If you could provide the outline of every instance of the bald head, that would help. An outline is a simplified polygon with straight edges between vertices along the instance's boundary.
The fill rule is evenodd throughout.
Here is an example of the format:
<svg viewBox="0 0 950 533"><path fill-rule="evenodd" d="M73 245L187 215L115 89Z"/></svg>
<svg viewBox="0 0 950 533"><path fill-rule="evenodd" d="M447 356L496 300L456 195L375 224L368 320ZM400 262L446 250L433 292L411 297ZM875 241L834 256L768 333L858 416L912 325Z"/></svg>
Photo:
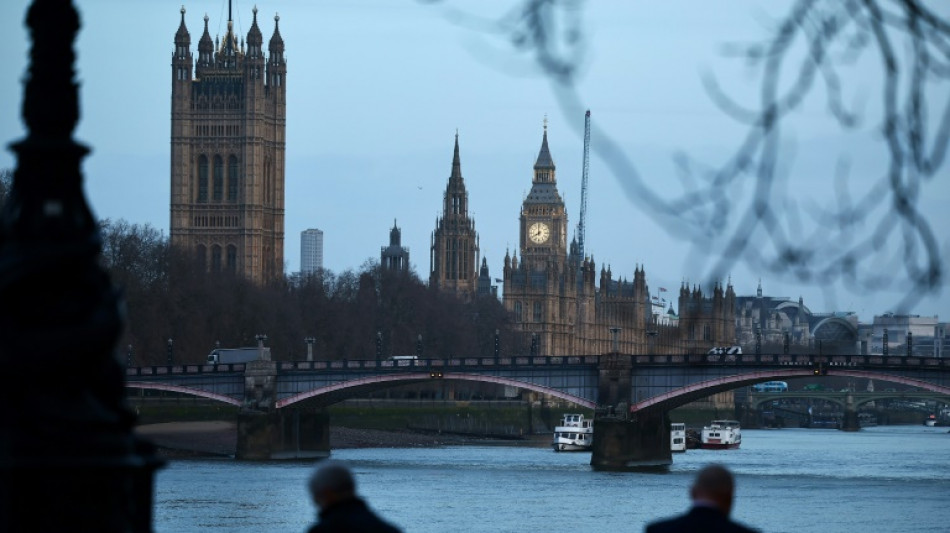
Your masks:
<svg viewBox="0 0 950 533"><path fill-rule="evenodd" d="M691 497L694 501L699 500L714 505L728 516L731 511L734 493L734 482L732 474L724 467L714 463L704 468L698 473L690 492Z"/></svg>
<svg viewBox="0 0 950 533"><path fill-rule="evenodd" d="M337 502L355 497L355 481L350 470L344 464L334 461L326 461L317 468L311 477L309 483L309 490L315 503L322 508Z"/></svg>

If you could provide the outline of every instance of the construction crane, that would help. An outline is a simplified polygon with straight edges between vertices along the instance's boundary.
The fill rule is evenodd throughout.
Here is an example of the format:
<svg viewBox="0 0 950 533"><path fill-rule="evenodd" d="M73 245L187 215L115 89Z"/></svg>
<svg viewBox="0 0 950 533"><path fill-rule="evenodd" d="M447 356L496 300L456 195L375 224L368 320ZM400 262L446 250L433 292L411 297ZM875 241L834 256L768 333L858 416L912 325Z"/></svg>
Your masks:
<svg viewBox="0 0 950 533"><path fill-rule="evenodd" d="M590 143L590 110L587 110L585 116L584 145L581 190L581 202L579 222L577 227L578 263L583 262L585 255L585 242L586 216L588 204L589 159Z"/></svg>

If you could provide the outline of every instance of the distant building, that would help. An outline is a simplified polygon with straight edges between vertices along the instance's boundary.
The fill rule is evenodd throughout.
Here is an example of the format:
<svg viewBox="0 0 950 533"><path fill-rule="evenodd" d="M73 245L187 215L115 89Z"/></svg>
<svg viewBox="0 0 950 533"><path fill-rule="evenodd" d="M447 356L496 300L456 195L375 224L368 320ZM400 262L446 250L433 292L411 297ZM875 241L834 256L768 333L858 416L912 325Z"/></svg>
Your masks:
<svg viewBox="0 0 950 533"><path fill-rule="evenodd" d="M884 353L884 347L886 343L888 355L897 356L904 356L910 354L915 356L938 357L946 356L950 340L947 336L947 323L940 323L937 317L922 317L918 315L900 315L891 313L873 317L873 322L869 330L864 331L863 344L869 347L869 353L873 355L880 355Z"/></svg>
<svg viewBox="0 0 950 533"><path fill-rule="evenodd" d="M477 268L479 259L479 244L474 221L468 215L468 196L460 166L458 135L456 132L452 167L443 200L443 215L436 220L436 229L432 232L430 258L430 286L446 292L452 293L466 301L475 297L479 284Z"/></svg>
<svg viewBox="0 0 950 533"><path fill-rule="evenodd" d="M477 292L476 296L479 298L489 296L497 298L497 285L493 285L486 258L483 257L481 266L479 270L479 274L477 282Z"/></svg>
<svg viewBox="0 0 950 533"><path fill-rule="evenodd" d="M286 121L286 66L283 41L278 28L278 16L265 57L262 33L258 26L256 8L245 46L233 29L233 20L228 20L226 33L216 46L208 30L208 16L204 16L204 31L198 43L198 56L195 62L190 48L191 42L182 7L180 24L174 39L174 50L171 60L171 167L170 238L172 245L188 251L208 272L235 272L261 285L283 276L285 127Z"/></svg>
<svg viewBox="0 0 950 533"><path fill-rule="evenodd" d="M381 247L381 251L380 264L383 269L395 271L409 271L409 248L401 246L401 232L394 219L394 225L390 232L390 243L388 247Z"/></svg>
<svg viewBox="0 0 950 533"><path fill-rule="evenodd" d="M791 349L799 349L803 346L827 353L856 353L858 349L858 316L852 312L813 313L804 303L800 296L797 301L790 298L764 295L760 281L754 296L736 296L736 327L737 341L749 353L753 353L757 344L764 353L780 353L784 348L786 335Z"/></svg>
<svg viewBox="0 0 950 533"><path fill-rule="evenodd" d="M311 274L323 268L323 231L316 229L308 229L301 232L301 274Z"/></svg>
<svg viewBox="0 0 950 533"><path fill-rule="evenodd" d="M557 188L556 169L548 144L547 128L545 124L540 151L534 165L531 189L521 205L518 249L514 255L505 254L503 275L503 305L512 314L515 326L531 338L532 350L540 355L556 356L606 353L616 351L627 354L705 352L709 347L733 344L735 338L734 293L731 285L715 284L711 295L706 295L697 287L681 286L678 300L679 314L669 312L663 299L651 297L646 281L645 269L638 265L631 280L615 278L610 269L602 266L598 274L593 257L579 257L577 242L567 243L568 220L564 202Z"/></svg>

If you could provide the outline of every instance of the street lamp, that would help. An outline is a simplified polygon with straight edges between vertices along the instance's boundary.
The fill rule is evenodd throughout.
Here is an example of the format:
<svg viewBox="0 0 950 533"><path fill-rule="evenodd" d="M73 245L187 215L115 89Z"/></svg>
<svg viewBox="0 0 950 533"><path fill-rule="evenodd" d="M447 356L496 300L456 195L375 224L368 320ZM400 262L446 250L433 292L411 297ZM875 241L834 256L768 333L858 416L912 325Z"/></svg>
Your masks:
<svg viewBox="0 0 950 533"><path fill-rule="evenodd" d="M127 367L132 367L133 355L133 349L132 344L128 344L127 355Z"/></svg>
<svg viewBox="0 0 950 533"><path fill-rule="evenodd" d="M497 358L500 356L500 333L498 329L496 329L494 335L494 357Z"/></svg>
<svg viewBox="0 0 950 533"><path fill-rule="evenodd" d="M304 340L307 344L307 361L313 361L313 343L315 342L315 338L311 336L307 336Z"/></svg>
<svg viewBox="0 0 950 533"><path fill-rule="evenodd" d="M422 357L423 353L423 339L422 334L418 334L417 338L416 347L416 356L420 358Z"/></svg>
<svg viewBox="0 0 950 533"><path fill-rule="evenodd" d="M173 363L173 339L169 338L167 341L167 365L172 367Z"/></svg>

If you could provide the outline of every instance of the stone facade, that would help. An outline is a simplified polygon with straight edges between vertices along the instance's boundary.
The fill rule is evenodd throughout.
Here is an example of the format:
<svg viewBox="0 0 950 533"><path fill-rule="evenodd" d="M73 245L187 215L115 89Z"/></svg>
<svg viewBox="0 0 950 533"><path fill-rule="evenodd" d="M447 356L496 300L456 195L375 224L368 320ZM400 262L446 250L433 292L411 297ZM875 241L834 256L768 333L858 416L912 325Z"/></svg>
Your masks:
<svg viewBox="0 0 950 533"><path fill-rule="evenodd" d="M556 184L556 168L550 153L545 125L541 148L534 169L532 187L521 208L519 240L520 261L517 252L504 258L503 302L518 327L532 338L536 353L551 356L599 354L617 351L629 354L698 352L712 346L735 343L735 295L731 286L716 284L711 297L705 297L699 288L681 287L678 320L672 320L654 305L646 281L645 269L637 265L632 280L615 279L609 267L601 266L599 278L593 257L578 257L576 245L567 246L568 217Z"/></svg>
<svg viewBox="0 0 950 533"><path fill-rule="evenodd" d="M444 195L442 216L436 220L436 228L431 235L430 264L430 286L453 293L467 302L475 297L479 286L478 272L479 246L474 220L468 215L468 196L460 166L458 135L456 133L453 159L451 172Z"/></svg>
<svg viewBox="0 0 950 533"><path fill-rule="evenodd" d="M286 62L277 17L266 58L263 51L263 38L257 23L257 8L244 46L233 31L233 22L229 19L226 36L215 44L208 31L208 17L204 16L204 31L199 41L197 62L192 59L190 35L185 24L185 11L182 7L182 19L176 35L172 63L170 235L172 244L191 253L209 271L239 274L261 285L283 275L285 127L286 121Z"/></svg>

